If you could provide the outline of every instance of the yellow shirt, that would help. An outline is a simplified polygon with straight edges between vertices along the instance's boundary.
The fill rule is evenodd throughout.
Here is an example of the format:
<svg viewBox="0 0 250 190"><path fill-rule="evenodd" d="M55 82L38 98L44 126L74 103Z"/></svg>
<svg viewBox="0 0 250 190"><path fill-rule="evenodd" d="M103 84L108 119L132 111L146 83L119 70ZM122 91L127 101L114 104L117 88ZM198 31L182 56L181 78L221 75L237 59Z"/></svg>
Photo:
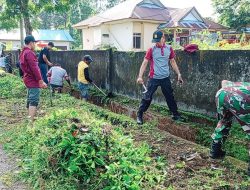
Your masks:
<svg viewBox="0 0 250 190"><path fill-rule="evenodd" d="M86 80L84 73L84 69L89 67L88 66L84 61L80 61L82 62L79 62L78 67L78 81L82 83L86 84L90 83Z"/></svg>

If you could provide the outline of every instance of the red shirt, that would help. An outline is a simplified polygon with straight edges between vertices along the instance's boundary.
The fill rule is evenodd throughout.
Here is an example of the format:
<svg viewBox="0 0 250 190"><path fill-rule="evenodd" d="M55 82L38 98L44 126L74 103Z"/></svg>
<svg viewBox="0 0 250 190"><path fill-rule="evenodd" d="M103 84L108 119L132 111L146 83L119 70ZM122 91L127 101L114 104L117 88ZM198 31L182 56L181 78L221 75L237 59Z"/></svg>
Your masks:
<svg viewBox="0 0 250 190"><path fill-rule="evenodd" d="M25 84L27 88L40 88L39 85L39 81L42 80L41 73L38 65L38 61L36 56L34 52L29 48L28 47L24 47L19 57L20 63L21 68L24 74L23 77L24 84Z"/></svg>
<svg viewBox="0 0 250 190"><path fill-rule="evenodd" d="M152 50L154 49L150 48L149 48L146 53L145 58L150 61L153 59ZM169 58L170 60L174 58L175 58L175 53L172 47L170 47L170 54ZM164 45L161 49L165 47Z"/></svg>
<svg viewBox="0 0 250 190"><path fill-rule="evenodd" d="M162 46L157 44L153 47L148 49L147 53L146 51L145 60L146 58L149 62L150 60L150 68L149 77L151 78L158 79L162 79L168 77L169 77L170 73L169 68L169 60L173 59L175 58L175 54L173 48L169 45L164 45Z"/></svg>

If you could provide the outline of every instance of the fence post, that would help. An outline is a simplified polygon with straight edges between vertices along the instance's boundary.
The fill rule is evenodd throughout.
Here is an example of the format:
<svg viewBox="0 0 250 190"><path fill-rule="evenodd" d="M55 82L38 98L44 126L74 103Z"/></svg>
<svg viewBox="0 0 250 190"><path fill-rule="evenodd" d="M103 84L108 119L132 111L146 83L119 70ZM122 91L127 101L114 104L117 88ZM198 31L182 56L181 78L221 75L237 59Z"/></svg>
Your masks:
<svg viewBox="0 0 250 190"><path fill-rule="evenodd" d="M114 64L113 55L114 53L112 48L110 48L109 51L109 56L108 71L108 80L107 80L108 82L109 92L113 92L113 78L114 74L113 76L114 68Z"/></svg>

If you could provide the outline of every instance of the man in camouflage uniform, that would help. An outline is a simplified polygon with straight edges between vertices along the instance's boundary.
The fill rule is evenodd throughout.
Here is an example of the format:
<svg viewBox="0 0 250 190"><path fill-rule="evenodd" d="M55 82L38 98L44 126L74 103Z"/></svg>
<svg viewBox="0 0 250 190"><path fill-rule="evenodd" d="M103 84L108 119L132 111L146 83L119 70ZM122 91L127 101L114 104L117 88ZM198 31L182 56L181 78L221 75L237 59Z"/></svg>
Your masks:
<svg viewBox="0 0 250 190"><path fill-rule="evenodd" d="M217 110L219 121L215 130L212 136L213 141L212 142L211 150L210 155L211 158L216 159L222 158L225 156L225 152L221 149L222 145L225 141L229 133L232 123L233 116L235 117L240 124L242 128L247 134L250 140L250 83L244 82L232 82L224 80L222 83L222 88L217 92L216 96L216 100ZM248 174L250 176L250 163L249 161ZM250 156L250 150L249 153Z"/></svg>

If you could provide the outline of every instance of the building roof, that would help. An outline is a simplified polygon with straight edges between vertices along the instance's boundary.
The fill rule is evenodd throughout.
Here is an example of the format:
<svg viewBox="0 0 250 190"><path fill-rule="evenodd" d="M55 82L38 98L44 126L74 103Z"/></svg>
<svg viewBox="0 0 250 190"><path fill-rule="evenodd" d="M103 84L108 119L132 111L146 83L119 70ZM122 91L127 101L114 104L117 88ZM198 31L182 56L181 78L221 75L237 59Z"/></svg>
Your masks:
<svg viewBox="0 0 250 190"><path fill-rule="evenodd" d="M135 19L149 20L164 21L167 17L168 19L168 13L166 7L158 0L128 0L126 1L121 3L109 9L102 13L96 15L80 22L73 27L77 28L93 26L97 26L103 23L119 20L126 19L130 19L128 18Z"/></svg>
<svg viewBox="0 0 250 190"><path fill-rule="evenodd" d="M204 19L205 24L206 22L206 26L207 24L209 28L216 29L221 29L228 30L229 28L220 24L205 18Z"/></svg>
<svg viewBox="0 0 250 190"><path fill-rule="evenodd" d="M186 8L184 9L166 7L158 0L128 0L104 12L89 18L80 22L73 27L78 28L97 26L104 23L125 19L151 20L161 23L159 28L174 28L178 27L183 28L206 29L214 29L227 30L228 28L209 20L203 18L196 9L195 7ZM194 19L197 18L197 21L191 20L186 20L184 19L191 15L189 14L193 14Z"/></svg>
<svg viewBox="0 0 250 190"><path fill-rule="evenodd" d="M71 42L75 41L73 39L67 30L37 30L37 34L34 33L34 37L35 36L37 40L46 41L66 41Z"/></svg>
<svg viewBox="0 0 250 190"><path fill-rule="evenodd" d="M199 13L195 7L191 7L189 8L180 9L176 8L168 8L172 11L170 11L171 19L165 23L160 25L159 28L183 28L202 29L207 29L224 30L228 30L228 28L224 26L207 19L203 18ZM189 20L187 17L191 14L196 20Z"/></svg>
<svg viewBox="0 0 250 190"><path fill-rule="evenodd" d="M43 41L61 41L72 42L74 41L68 31L64 30L34 30L33 32L33 36L34 36L36 40ZM19 41L20 39L20 31L19 29L15 29L10 31L0 30L0 40L12 40Z"/></svg>

